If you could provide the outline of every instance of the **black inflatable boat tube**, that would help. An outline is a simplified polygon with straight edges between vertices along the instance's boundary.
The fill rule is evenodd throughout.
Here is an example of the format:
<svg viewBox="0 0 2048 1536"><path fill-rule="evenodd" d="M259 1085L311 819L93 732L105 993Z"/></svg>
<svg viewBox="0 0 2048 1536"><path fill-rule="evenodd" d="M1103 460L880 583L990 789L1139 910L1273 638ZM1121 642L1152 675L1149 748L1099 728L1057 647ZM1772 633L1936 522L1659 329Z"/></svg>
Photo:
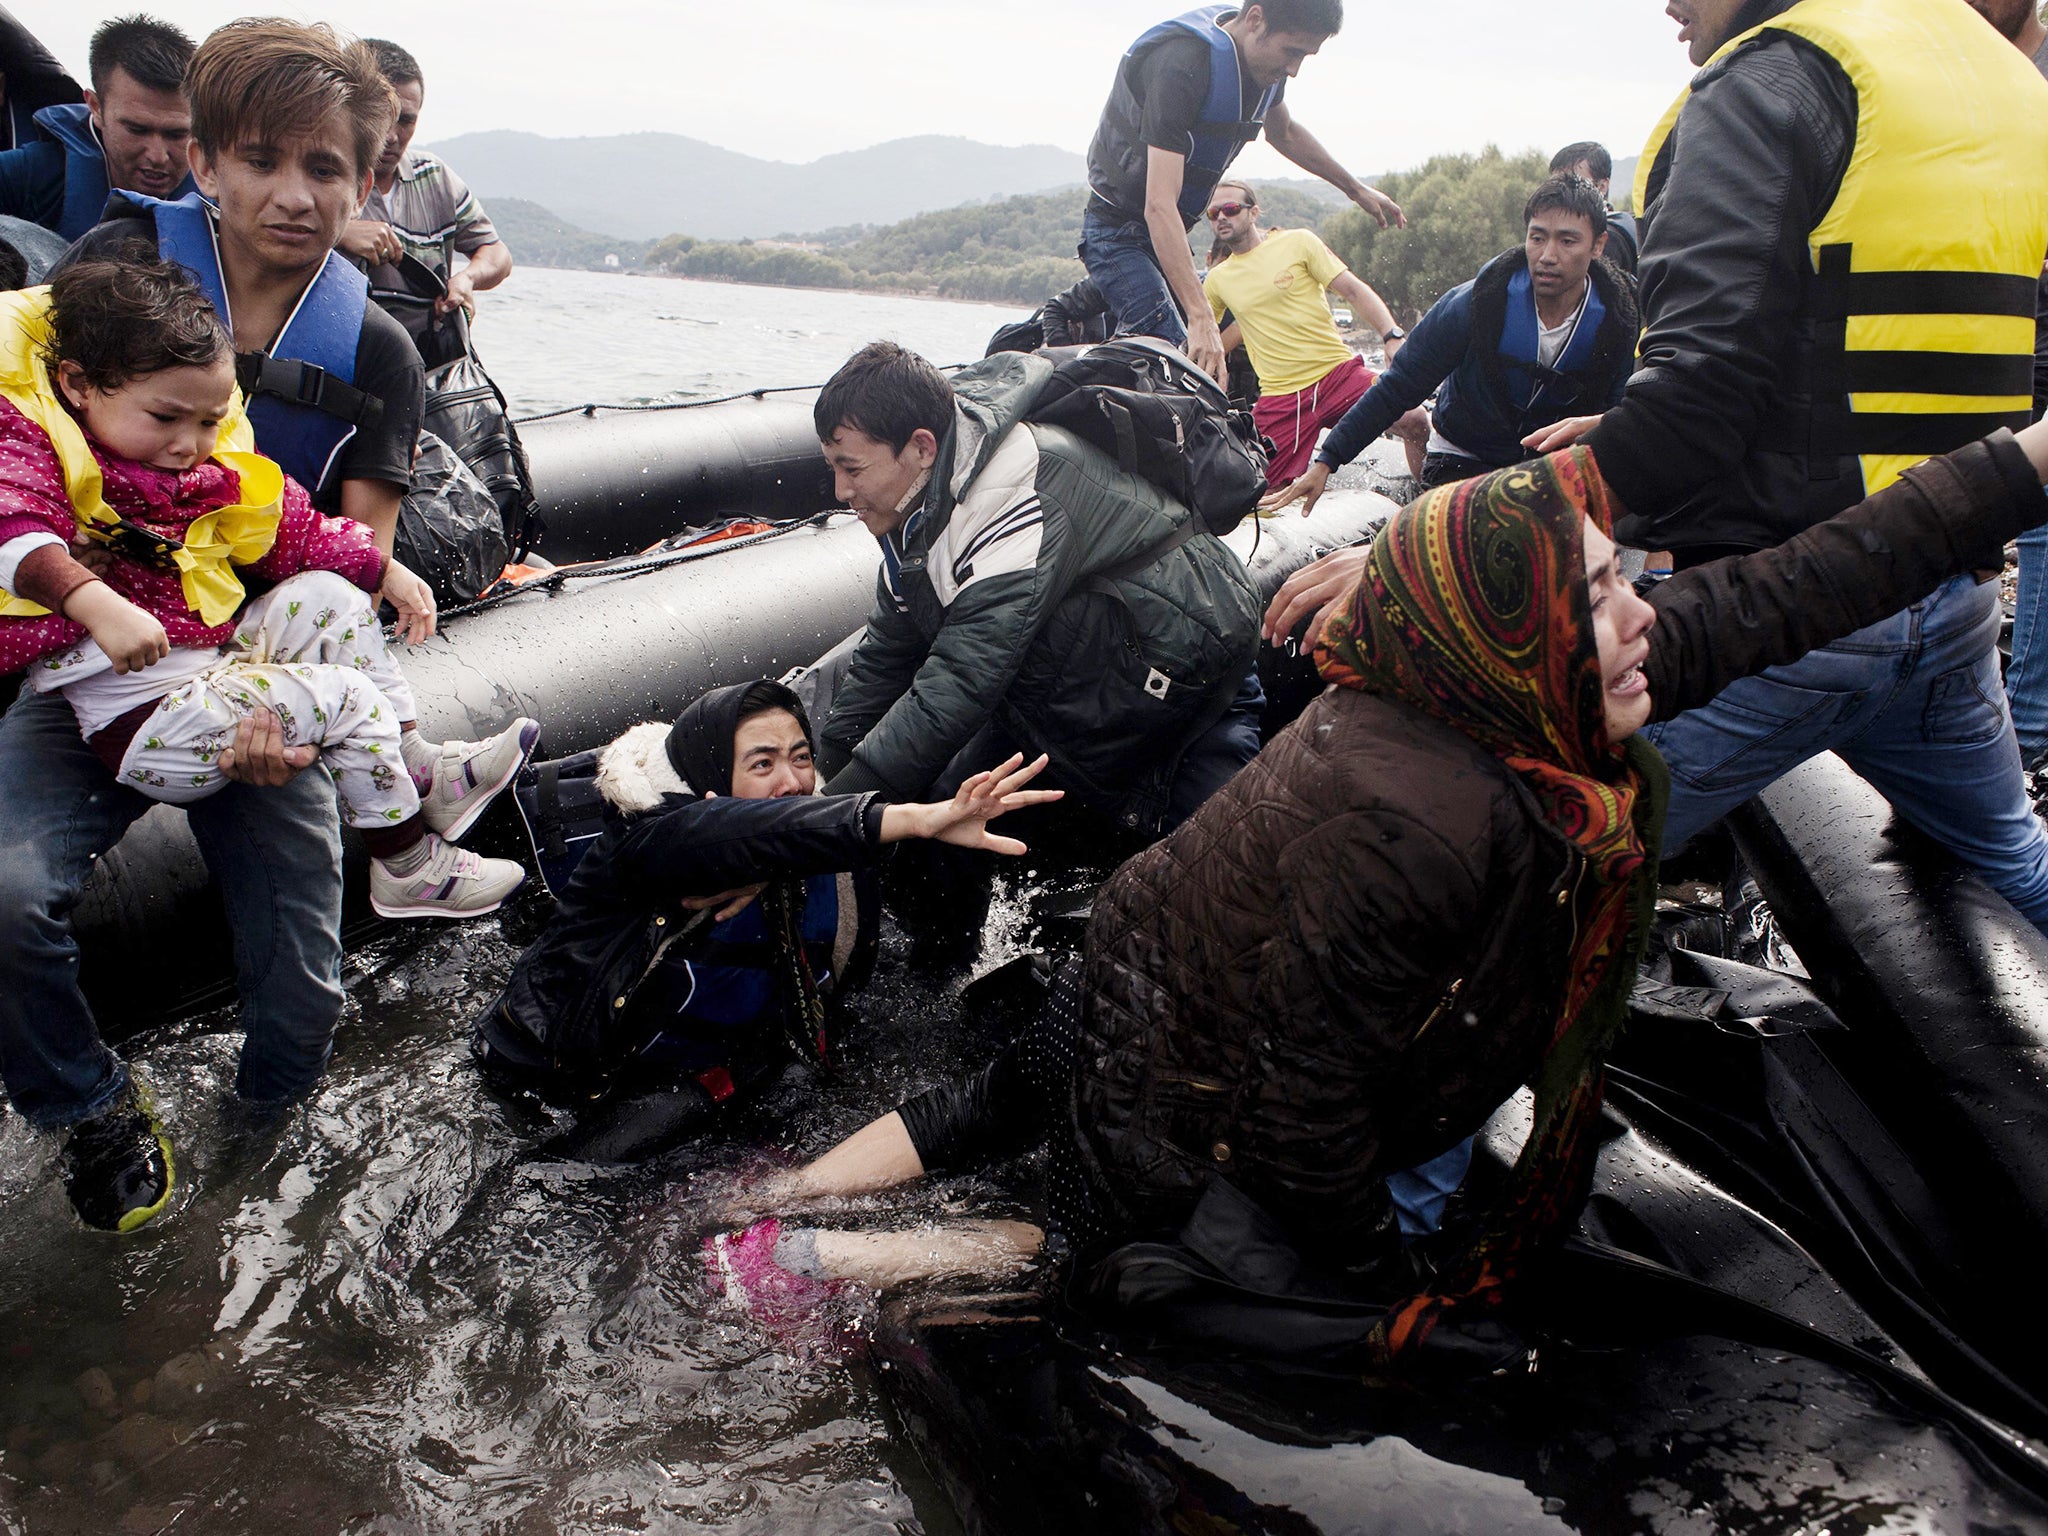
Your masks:
<svg viewBox="0 0 2048 1536"><path fill-rule="evenodd" d="M520 429L545 527L538 551L555 564L609 558L646 549L677 531L732 517L777 521L806 516L833 504L831 476L819 448L806 399L784 397L733 400L664 410L633 411L603 408L534 422Z"/></svg>
<svg viewBox="0 0 2048 1536"><path fill-rule="evenodd" d="M637 721L668 719L708 687L805 667L865 623L879 565L875 541L852 516L839 514L826 523L637 574L578 578L559 592L536 590L447 624L441 636L404 654L404 668L418 700L421 728L431 739L488 737L522 714L543 721L543 752L554 757L603 744ZM161 806L149 812L101 862L73 919L83 952L82 980L111 1039L230 995L231 953L220 908L182 813ZM1393 509L1384 497L1356 491L1326 495L1313 517L1239 529L1229 540L1267 593L1306 560L1366 535ZM146 977L124 959L140 952L181 954L175 981L154 967ZM348 886L350 923L366 916L360 860L352 855Z"/></svg>

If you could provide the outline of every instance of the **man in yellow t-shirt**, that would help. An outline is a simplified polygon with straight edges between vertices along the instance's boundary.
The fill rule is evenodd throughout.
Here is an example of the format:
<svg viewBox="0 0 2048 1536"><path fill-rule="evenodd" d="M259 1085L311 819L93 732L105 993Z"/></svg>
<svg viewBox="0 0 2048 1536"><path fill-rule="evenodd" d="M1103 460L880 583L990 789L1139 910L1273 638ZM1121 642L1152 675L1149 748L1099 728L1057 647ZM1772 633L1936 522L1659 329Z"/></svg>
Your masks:
<svg viewBox="0 0 2048 1536"><path fill-rule="evenodd" d="M1312 232L1298 229L1267 231L1259 227L1256 194L1247 183L1223 181L1212 192L1206 213L1218 240L1231 252L1227 260L1210 268L1203 289L1218 322L1230 312L1260 380L1261 395L1254 408L1255 422L1276 447L1268 472L1269 486L1286 485L1306 467L1321 431L1338 420L1373 384L1375 376L1340 336L1325 295L1332 292L1351 306L1354 314L1381 335L1389 362L1405 337L1385 303ZM1236 343L1226 334L1226 352Z"/></svg>

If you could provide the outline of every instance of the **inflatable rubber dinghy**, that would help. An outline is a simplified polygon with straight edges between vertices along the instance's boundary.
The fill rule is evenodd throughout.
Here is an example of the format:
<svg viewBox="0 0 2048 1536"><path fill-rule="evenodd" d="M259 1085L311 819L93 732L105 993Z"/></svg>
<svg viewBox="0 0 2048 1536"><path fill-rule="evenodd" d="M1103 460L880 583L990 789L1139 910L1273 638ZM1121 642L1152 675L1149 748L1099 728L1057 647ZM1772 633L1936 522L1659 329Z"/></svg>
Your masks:
<svg viewBox="0 0 2048 1536"><path fill-rule="evenodd" d="M548 529L543 546L561 566L518 590L453 613L434 640L404 653L424 732L432 739L487 737L523 713L543 722L542 756L558 757L603 744L637 721L667 719L711 686L805 669L863 626L872 601L879 559L875 541L850 514L830 514L830 487L806 405L749 397L688 410L573 414L522 429ZM111 1039L232 997L232 957L221 907L181 812L158 806L145 815L98 867L73 919L83 954L81 980ZM1355 489L1326 494L1312 517L1250 520L1227 540L1249 563L1260 590L1269 595L1295 568L1368 534L1396 509L1384 496ZM770 522L765 533L570 567L568 553L636 551L721 517ZM469 841L532 864L508 794ZM356 943L376 929L367 907L361 853L349 836L345 937ZM181 954L176 987L153 973L147 986L124 957L141 952ZM1268 656L1274 686L1304 687L1305 662Z"/></svg>

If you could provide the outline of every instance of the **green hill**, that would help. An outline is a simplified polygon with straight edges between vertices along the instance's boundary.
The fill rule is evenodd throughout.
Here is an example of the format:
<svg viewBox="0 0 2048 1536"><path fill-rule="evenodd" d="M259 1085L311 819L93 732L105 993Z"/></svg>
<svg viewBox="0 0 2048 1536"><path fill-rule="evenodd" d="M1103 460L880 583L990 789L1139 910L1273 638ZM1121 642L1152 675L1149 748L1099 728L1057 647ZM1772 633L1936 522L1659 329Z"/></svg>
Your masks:
<svg viewBox="0 0 2048 1536"><path fill-rule="evenodd" d="M599 234L573 225L542 206L519 198L500 197L487 200L486 211L517 262L535 266L577 268L605 268L607 255L617 256L620 266L638 267L649 242Z"/></svg>

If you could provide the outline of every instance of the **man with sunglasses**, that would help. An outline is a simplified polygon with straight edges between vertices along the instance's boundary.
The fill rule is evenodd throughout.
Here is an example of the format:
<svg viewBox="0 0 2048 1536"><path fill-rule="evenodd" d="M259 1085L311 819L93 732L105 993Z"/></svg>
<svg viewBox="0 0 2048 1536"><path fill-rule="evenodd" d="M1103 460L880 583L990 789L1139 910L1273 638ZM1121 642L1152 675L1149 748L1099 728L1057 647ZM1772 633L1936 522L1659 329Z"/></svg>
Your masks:
<svg viewBox="0 0 2048 1536"><path fill-rule="evenodd" d="M1257 426L1275 445L1267 471L1269 487L1285 486L1305 468L1321 431L1339 420L1371 387L1376 377L1340 335L1325 296L1332 291L1383 338L1386 357L1391 364L1405 336L1385 302L1309 229L1263 230L1255 193L1247 182L1223 181L1213 190L1206 215L1229 258L1211 266L1203 285L1209 308L1220 324L1228 311L1258 374L1261 393L1252 410ZM1230 331L1224 332L1226 351L1235 344Z"/></svg>
<svg viewBox="0 0 2048 1536"><path fill-rule="evenodd" d="M1342 24L1342 0L1254 0L1239 7L1213 4L1161 23L1144 33L1124 55L1089 151L1089 199L1078 253L1117 317L1119 334L1152 335L1181 348L1216 380L1224 377L1225 353L1219 328L1203 297L1186 233L1202 217L1216 185L1244 145L1261 136L1291 162L1336 187L1383 225L1406 223L1397 204L1348 173L1289 111L1283 99L1286 83Z"/></svg>

